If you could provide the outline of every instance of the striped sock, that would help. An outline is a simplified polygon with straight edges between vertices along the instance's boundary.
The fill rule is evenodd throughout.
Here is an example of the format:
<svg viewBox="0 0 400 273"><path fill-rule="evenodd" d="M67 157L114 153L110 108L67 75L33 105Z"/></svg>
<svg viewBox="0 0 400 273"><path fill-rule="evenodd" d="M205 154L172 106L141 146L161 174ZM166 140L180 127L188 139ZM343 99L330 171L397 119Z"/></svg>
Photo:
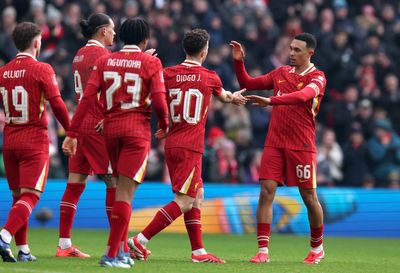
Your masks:
<svg viewBox="0 0 400 273"><path fill-rule="evenodd" d="M258 246L259 250L262 250L259 252L264 252L268 253L268 249L270 234L270 224L264 223L258 223L257 226L257 236ZM265 250L266 248L266 252Z"/></svg>
<svg viewBox="0 0 400 273"><path fill-rule="evenodd" d="M4 225L4 229L8 231L13 237L19 229L28 223L28 220L33 208L35 207L39 199L37 195L33 193L26 192L22 194L18 200L10 210L6 224Z"/></svg>
<svg viewBox="0 0 400 273"><path fill-rule="evenodd" d="M59 235L60 238L70 238L70 235L76 211L78 201L81 195L85 188L85 184L79 183L67 183L66 189L63 195L62 199L60 203L60 212Z"/></svg>
<svg viewBox="0 0 400 273"><path fill-rule="evenodd" d="M175 219L182 215L181 209L175 201L172 201L157 212L153 219L142 232L143 235L149 240L155 235L157 234L172 223Z"/></svg>
<svg viewBox="0 0 400 273"><path fill-rule="evenodd" d="M311 232L310 240L310 244L311 248L316 248L323 244L323 231L324 227L323 225L317 228L314 228L310 226L310 234Z"/></svg>
<svg viewBox="0 0 400 273"><path fill-rule="evenodd" d="M185 213L184 216L185 225L187 230L191 245L192 251L194 251L200 249L204 249L202 238L201 221L201 212L199 208L197 208L193 207L190 211Z"/></svg>

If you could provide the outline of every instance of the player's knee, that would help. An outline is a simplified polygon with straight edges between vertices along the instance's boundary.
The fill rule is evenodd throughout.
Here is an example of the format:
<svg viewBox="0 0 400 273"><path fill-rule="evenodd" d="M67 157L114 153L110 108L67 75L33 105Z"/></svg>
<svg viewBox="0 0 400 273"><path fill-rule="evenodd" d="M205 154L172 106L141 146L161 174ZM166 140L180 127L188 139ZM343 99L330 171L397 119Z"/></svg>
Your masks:
<svg viewBox="0 0 400 273"><path fill-rule="evenodd" d="M174 200L178 205L183 213L190 211L192 209L195 199L189 196L182 194L178 194L174 199Z"/></svg>
<svg viewBox="0 0 400 273"><path fill-rule="evenodd" d="M303 200L305 205L308 209L312 209L320 206L319 201L317 195L311 195L311 194L303 197Z"/></svg>

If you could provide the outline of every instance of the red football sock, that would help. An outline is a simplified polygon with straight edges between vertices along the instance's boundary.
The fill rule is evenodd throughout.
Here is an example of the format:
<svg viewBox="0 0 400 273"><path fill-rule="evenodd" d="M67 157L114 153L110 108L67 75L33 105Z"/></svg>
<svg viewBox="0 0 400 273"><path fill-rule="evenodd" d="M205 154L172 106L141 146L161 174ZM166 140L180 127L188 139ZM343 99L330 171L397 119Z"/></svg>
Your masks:
<svg viewBox="0 0 400 273"><path fill-rule="evenodd" d="M115 198L116 188L114 187L110 188L106 188L106 199L105 201L106 211L109 223L111 222L111 211L112 211L115 200Z"/></svg>
<svg viewBox="0 0 400 273"><path fill-rule="evenodd" d="M257 226L257 235L258 247L261 248L268 248L269 243L270 231L270 224L264 223L258 223Z"/></svg>
<svg viewBox="0 0 400 273"><path fill-rule="evenodd" d="M18 246L21 245L26 245L27 243L27 236L28 220L27 223L20 227L14 236L16 245ZM18 201L20 197L13 196L13 201L12 205L14 206L17 201Z"/></svg>
<svg viewBox="0 0 400 273"><path fill-rule="evenodd" d="M187 230L191 245L192 251L204 248L202 239L201 220L201 210L198 208L193 207L189 212L184 213L184 217L185 225Z"/></svg>
<svg viewBox="0 0 400 273"><path fill-rule="evenodd" d="M79 183L67 183L66 189L60 203L60 213L59 236L61 238L70 238L70 235L76 211L77 204L81 195L85 188L85 184Z"/></svg>
<svg viewBox="0 0 400 273"><path fill-rule="evenodd" d="M131 212L130 212L127 224L121 241L121 245L120 248L123 252L127 253L131 250L130 249L127 243L128 237L129 228L129 224L131 216Z"/></svg>
<svg viewBox="0 0 400 273"><path fill-rule="evenodd" d="M38 202L39 198L36 194L27 192L22 194L11 209L9 213L7 221L4 227L13 237L19 229L25 225L27 225L29 217L33 209Z"/></svg>
<svg viewBox="0 0 400 273"><path fill-rule="evenodd" d="M131 208L131 204L123 201L115 201L112 212L111 217L110 231L109 236L108 243L109 249L107 255L111 258L116 257L118 252L119 247L124 235L125 235L124 231L126 230L126 226L129 224L129 220L132 209Z"/></svg>
<svg viewBox="0 0 400 273"><path fill-rule="evenodd" d="M323 232L324 226L322 225L321 227L315 228L314 228L310 226L311 235L310 242L311 247L316 247L320 246L323 242Z"/></svg>
<svg viewBox="0 0 400 273"><path fill-rule="evenodd" d="M178 205L175 201L172 201L157 212L153 219L142 232L143 235L149 240L155 235L157 234L172 223L175 219L182 215L182 211Z"/></svg>

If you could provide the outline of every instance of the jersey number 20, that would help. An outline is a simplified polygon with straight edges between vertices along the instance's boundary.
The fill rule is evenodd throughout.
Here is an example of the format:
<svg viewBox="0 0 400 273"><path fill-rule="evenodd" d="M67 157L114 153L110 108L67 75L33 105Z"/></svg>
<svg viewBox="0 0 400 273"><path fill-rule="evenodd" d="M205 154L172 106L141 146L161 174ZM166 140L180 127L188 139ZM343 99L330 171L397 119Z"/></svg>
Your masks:
<svg viewBox="0 0 400 273"><path fill-rule="evenodd" d="M183 118L187 123L192 124L197 124L200 120L201 116L201 112L203 101L203 94L197 89L188 89L188 91L184 93L183 110ZM182 90L179 88L175 88L173 89L169 89L169 97L175 97L170 103L170 112L171 118L174 123L178 123L181 122L181 113L175 113L175 107L180 105L182 98ZM190 115L191 111L191 99L195 99L194 109L193 110L194 114L192 116Z"/></svg>

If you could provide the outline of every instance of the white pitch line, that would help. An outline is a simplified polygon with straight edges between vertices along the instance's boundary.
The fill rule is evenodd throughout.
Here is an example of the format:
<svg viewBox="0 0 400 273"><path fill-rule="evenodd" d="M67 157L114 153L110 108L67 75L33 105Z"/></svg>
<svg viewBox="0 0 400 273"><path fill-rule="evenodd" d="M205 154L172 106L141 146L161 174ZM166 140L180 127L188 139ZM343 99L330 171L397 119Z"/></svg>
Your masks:
<svg viewBox="0 0 400 273"><path fill-rule="evenodd" d="M53 271L38 269L33 269L23 268L5 267L1 267L0 265L0 270L3 272L20 272L37 273L66 273L64 272L57 271ZM5 271L2 270L4 269Z"/></svg>

